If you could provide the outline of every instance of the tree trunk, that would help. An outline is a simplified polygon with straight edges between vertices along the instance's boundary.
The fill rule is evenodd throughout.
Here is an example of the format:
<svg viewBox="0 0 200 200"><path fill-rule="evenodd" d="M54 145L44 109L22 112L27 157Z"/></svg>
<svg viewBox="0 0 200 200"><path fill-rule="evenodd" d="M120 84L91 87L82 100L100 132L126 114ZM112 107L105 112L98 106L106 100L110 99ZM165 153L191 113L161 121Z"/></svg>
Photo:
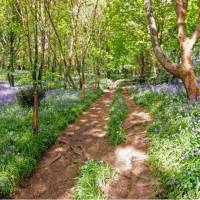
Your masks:
<svg viewBox="0 0 200 200"><path fill-rule="evenodd" d="M156 57L161 64L168 72L182 80L186 90L188 98L190 102L197 100L200 95L200 90L196 78L193 67L192 58L192 50L194 46L200 37L200 6L199 9L199 13L198 22L195 30L192 36L188 37L186 34L186 25L185 20L188 9L188 1L173 0L174 6L177 16L178 37L180 46L180 50L181 54L180 58L180 64L175 63L166 56L162 50L158 38L158 32L156 22L153 13L152 4L152 0L144 0L144 2L146 9L149 26L153 47Z"/></svg>
<svg viewBox="0 0 200 200"><path fill-rule="evenodd" d="M84 70L84 66L82 66L81 69L81 100L83 100L85 96L85 77Z"/></svg>
<svg viewBox="0 0 200 200"><path fill-rule="evenodd" d="M188 70L185 69L185 67L183 68L181 68L180 73L180 79L182 80L186 90L187 94L187 96L190 102L197 100L200 95L199 85L198 84L195 74L194 70L192 68Z"/></svg>
<svg viewBox="0 0 200 200"><path fill-rule="evenodd" d="M9 36L10 44L9 60L8 73L7 77L10 85L12 87L14 87L14 74L13 76L14 68L14 37L15 37L13 32L10 32Z"/></svg>
<svg viewBox="0 0 200 200"><path fill-rule="evenodd" d="M11 87L14 87L14 75L12 73L8 72L7 77L9 84Z"/></svg>
<svg viewBox="0 0 200 200"><path fill-rule="evenodd" d="M38 115L39 101L38 88L36 85L34 93L34 99L33 114L33 129L34 133L37 133L38 131Z"/></svg>
<svg viewBox="0 0 200 200"><path fill-rule="evenodd" d="M195 74L193 70L191 70L191 71L186 74L186 75L182 77L182 80L184 84L187 94L188 98L191 102L197 100L200 95L200 91L199 89L198 82L197 82Z"/></svg>
<svg viewBox="0 0 200 200"><path fill-rule="evenodd" d="M34 58L33 70L32 74L34 90L34 98L33 115L33 129L34 133L37 133L38 131L38 111L39 107L38 90L38 57L38 24L38 4L35 4L35 10L34 17L35 21L34 34L34 43L35 47L34 48L35 50L34 55L35 53Z"/></svg>
<svg viewBox="0 0 200 200"><path fill-rule="evenodd" d="M182 42L180 42L181 56L181 62L179 68L178 66L179 74L179 78L182 80L186 90L189 101L191 102L195 100L199 97L200 93L199 87L194 70L194 68L192 58L192 47L188 44L190 44L190 40L186 39Z"/></svg>
<svg viewBox="0 0 200 200"><path fill-rule="evenodd" d="M81 81L82 88L81 89L81 100L83 100L85 96L85 84L83 78Z"/></svg>
<svg viewBox="0 0 200 200"><path fill-rule="evenodd" d="M140 70L141 68L140 73L140 83L144 83L145 81L145 67L146 69L145 62L145 56L143 51L139 56Z"/></svg>

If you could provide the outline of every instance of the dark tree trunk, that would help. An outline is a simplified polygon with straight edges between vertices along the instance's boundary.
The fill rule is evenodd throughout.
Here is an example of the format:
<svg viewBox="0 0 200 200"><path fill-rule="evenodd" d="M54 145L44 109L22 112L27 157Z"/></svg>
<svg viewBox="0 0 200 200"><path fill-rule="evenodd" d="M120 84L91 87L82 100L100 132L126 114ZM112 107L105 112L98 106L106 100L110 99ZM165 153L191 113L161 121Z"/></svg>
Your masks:
<svg viewBox="0 0 200 200"><path fill-rule="evenodd" d="M38 91L38 58L38 15L38 6L36 2L35 7L35 13L34 19L35 19L34 36L34 45L35 43L34 50L35 48L34 57L34 62L32 76L33 80L34 92L34 98L33 115L33 129L34 133L37 133L38 131L38 113L39 106Z"/></svg>
<svg viewBox="0 0 200 200"><path fill-rule="evenodd" d="M146 66L145 61L145 56L143 51L139 56L140 70L140 82L143 83L145 82L145 70Z"/></svg>
<svg viewBox="0 0 200 200"><path fill-rule="evenodd" d="M14 74L13 76L14 68L14 37L15 37L13 32L10 32L9 37L10 45L9 49L10 47L9 55L9 59L8 72L7 76L9 83L11 87L14 87Z"/></svg>
<svg viewBox="0 0 200 200"><path fill-rule="evenodd" d="M39 102L38 87L35 87L34 95L34 99L33 114L33 129L34 133L37 133L38 131L38 116Z"/></svg>

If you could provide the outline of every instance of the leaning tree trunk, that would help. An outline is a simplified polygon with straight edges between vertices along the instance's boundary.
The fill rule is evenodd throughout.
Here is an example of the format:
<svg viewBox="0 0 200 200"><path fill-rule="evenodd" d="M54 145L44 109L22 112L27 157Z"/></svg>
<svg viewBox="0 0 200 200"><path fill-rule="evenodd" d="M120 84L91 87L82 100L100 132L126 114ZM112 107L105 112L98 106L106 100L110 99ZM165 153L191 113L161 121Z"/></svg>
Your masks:
<svg viewBox="0 0 200 200"><path fill-rule="evenodd" d="M200 37L200 4L199 7L198 16L198 20L196 28L191 37L187 37L186 24L186 16L188 9L188 1L180 0L173 0L173 2L177 17L178 35L179 42L180 46L181 57L179 65L175 63L169 58L168 58L166 54L162 51L158 37L158 31L155 19L153 13L152 4L152 0L144 0L146 10L150 33L154 51L157 59L160 63L168 72L182 80L186 90L188 98L190 102L197 100L200 95L200 91L198 83L195 74L192 61L192 50L194 46L197 42Z"/></svg>

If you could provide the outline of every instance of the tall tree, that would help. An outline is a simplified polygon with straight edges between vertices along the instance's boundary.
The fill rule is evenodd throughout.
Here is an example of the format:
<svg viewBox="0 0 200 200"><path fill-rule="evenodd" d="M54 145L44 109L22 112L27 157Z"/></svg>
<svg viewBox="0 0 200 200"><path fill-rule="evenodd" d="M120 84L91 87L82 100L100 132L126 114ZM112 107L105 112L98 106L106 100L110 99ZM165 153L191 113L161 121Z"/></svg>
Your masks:
<svg viewBox="0 0 200 200"><path fill-rule="evenodd" d="M188 0L173 0L174 10L175 8L177 19L178 37L180 49L180 63L176 63L171 60L163 51L161 47L160 42L158 38L158 31L156 21L153 12L152 4L151 0L144 0L150 32L154 51L156 56L158 60L165 69L170 73L179 78L183 81L188 97L190 101L196 100L200 95L200 90L196 78L193 65L192 58L192 51L194 46L197 42L200 36L200 5L199 3L198 19L196 27L191 37L187 36L186 23L186 17L188 9Z"/></svg>

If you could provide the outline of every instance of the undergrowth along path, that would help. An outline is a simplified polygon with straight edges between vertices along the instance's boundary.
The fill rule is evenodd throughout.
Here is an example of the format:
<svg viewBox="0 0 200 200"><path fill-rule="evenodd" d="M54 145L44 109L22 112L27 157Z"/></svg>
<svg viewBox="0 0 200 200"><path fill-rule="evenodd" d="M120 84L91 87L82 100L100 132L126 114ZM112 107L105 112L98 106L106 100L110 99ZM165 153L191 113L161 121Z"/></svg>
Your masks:
<svg viewBox="0 0 200 200"><path fill-rule="evenodd" d="M91 107L78 118L74 124L68 126L57 140L56 144L45 154L39 163L37 168L30 178L28 178L21 183L15 190L12 197L20 199L68 199L72 197L77 174L81 166L89 159L102 160L111 164L116 172L114 180L106 187L104 191L109 198L115 198L144 199L155 198L159 191L159 185L157 180L151 174L148 162L148 157L147 153L148 147L148 141L146 137L146 123L153 121L148 113L147 113L140 107L135 104L126 91L123 92L128 108L128 116L124 123L124 128L126 132L126 141L123 145L114 146L110 145L107 141L106 135L109 118L109 109L114 91L106 91L97 101L93 103Z"/></svg>
<svg viewBox="0 0 200 200"><path fill-rule="evenodd" d="M124 129L126 133L126 142L123 144L117 146L114 151L106 155L105 160L113 165L117 173L115 178L109 186L106 192L108 197L112 199L152 199L158 197L162 191L158 179L153 176L149 165L148 148L149 148L148 139L146 135L147 130L146 125L152 121L152 117L142 108L136 104L132 98L128 95L128 91L124 90L122 93L125 99L127 105L128 111L128 116L124 122Z"/></svg>
<svg viewBox="0 0 200 200"><path fill-rule="evenodd" d="M94 158L100 160L102 156L113 150L113 147L108 144L105 137L107 125L109 118L109 108L114 91L110 90L104 93L101 97L92 104L90 108L86 111L72 124L68 126L58 138L57 141L43 157L39 163L38 166L32 176L23 181L14 191L12 198L21 199L67 199L72 198L73 189L79 168L83 165L86 160Z"/></svg>

